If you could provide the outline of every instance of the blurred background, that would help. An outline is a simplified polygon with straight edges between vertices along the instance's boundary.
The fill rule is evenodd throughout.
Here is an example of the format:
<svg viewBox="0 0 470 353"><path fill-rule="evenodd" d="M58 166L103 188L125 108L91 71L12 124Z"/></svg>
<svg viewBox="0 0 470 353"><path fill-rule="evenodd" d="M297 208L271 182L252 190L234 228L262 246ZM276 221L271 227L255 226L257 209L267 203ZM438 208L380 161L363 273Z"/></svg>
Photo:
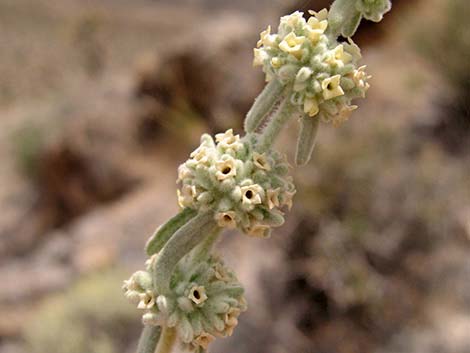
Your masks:
<svg viewBox="0 0 470 353"><path fill-rule="evenodd" d="M218 132L231 126L241 133L242 119L264 84L261 70L252 68L252 50L260 31L270 24L276 28L279 16L297 10L320 9L330 4L328 0L295 1L161 0L0 0L0 353L133 353L141 327L139 313L122 298L121 282L144 263L143 243L156 227L176 212L175 182L176 168L196 146L201 132ZM230 353L461 353L470 352L470 30L470 6L467 0L395 0L393 9L379 25L365 21L354 39L363 47L364 61L373 77L367 99L362 101L348 123L339 128L323 125L311 164L294 172L298 189L295 205L285 226L276 230L269 241L248 238L236 233L226 233L218 247L246 287L250 310L243 315L234 336L216 341L211 351ZM280 142L292 161L295 121Z"/></svg>

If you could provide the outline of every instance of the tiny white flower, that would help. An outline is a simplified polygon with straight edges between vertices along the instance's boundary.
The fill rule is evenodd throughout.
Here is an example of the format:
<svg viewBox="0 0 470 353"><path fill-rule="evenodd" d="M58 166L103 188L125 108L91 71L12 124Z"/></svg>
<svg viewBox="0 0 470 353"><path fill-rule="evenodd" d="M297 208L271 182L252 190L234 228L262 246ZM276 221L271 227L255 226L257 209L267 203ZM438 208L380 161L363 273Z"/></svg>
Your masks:
<svg viewBox="0 0 470 353"><path fill-rule="evenodd" d="M216 166L217 170L216 174L216 178L220 181L236 176L237 172L236 173L235 159L232 157L228 155L223 155L220 160L216 162Z"/></svg>
<svg viewBox="0 0 470 353"><path fill-rule="evenodd" d="M233 211L229 211L225 212L220 212L215 215L215 221L216 219L218 225L223 228L227 228L231 229L236 228L237 224L236 221L236 213Z"/></svg>
<svg viewBox="0 0 470 353"><path fill-rule="evenodd" d="M190 156L194 161L199 162L196 164L206 164L209 160L210 155L210 151L207 147L201 146L199 146L196 150L191 153Z"/></svg>
<svg viewBox="0 0 470 353"><path fill-rule="evenodd" d="M261 204L262 202L264 191L262 187L260 185L256 184L251 184L253 185L249 185L241 187L242 201L242 205L246 207L245 208L249 210L253 209L255 205Z"/></svg>
<svg viewBox="0 0 470 353"><path fill-rule="evenodd" d="M208 298L206 291L204 286L195 286L190 289L190 291L188 297L191 300L196 304L199 305L206 301Z"/></svg>
<svg viewBox="0 0 470 353"><path fill-rule="evenodd" d="M140 300L137 306L138 309L151 309L155 304L155 296L153 292L148 290L144 293L141 293L140 296Z"/></svg>
<svg viewBox="0 0 470 353"><path fill-rule="evenodd" d="M177 190L177 193L178 203L181 208L192 206L192 205L197 194L196 186L192 185L185 184L181 189L182 190Z"/></svg>
<svg viewBox="0 0 470 353"><path fill-rule="evenodd" d="M233 130L229 128L226 132L217 134L215 136L217 143L218 141L218 146L219 146L226 150L235 152L240 150L243 146L243 145L240 141L240 137L238 134L236 135L233 134Z"/></svg>
<svg viewBox="0 0 470 353"><path fill-rule="evenodd" d="M322 91L324 99L327 100L343 95L344 95L344 92L340 85L340 81L341 77L340 75L335 75L333 76L328 78L322 81L321 86L322 84Z"/></svg>

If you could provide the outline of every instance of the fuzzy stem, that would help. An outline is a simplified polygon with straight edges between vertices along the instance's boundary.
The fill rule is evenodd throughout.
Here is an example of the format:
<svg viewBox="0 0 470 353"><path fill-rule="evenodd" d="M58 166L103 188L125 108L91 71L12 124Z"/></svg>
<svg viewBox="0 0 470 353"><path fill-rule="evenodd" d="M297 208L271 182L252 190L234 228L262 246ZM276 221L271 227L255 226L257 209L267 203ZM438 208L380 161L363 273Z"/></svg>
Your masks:
<svg viewBox="0 0 470 353"><path fill-rule="evenodd" d="M296 154L296 160L295 158L296 165L301 166L307 164L311 157L315 144L320 121L320 117L313 117L305 116L300 119L300 124L299 135L297 143Z"/></svg>
<svg viewBox="0 0 470 353"><path fill-rule="evenodd" d="M137 353L154 353L156 347L159 340L161 331L160 327L154 326L144 326L143 330L138 343Z"/></svg>
<svg viewBox="0 0 470 353"><path fill-rule="evenodd" d="M155 353L171 353L176 337L176 331L174 328L164 327L163 328L160 340L159 339L158 345L155 351Z"/></svg>
<svg viewBox="0 0 470 353"><path fill-rule="evenodd" d="M254 104L249 111L246 117L244 124L245 131L248 133L254 132L260 125L269 112L271 111L275 104L279 99L284 87L278 80L274 79L268 83L260 94L255 100Z"/></svg>
<svg viewBox="0 0 470 353"><path fill-rule="evenodd" d="M165 295L169 294L170 288L170 282L171 276L175 267L181 258L188 253L210 233L214 230L217 226L214 220L213 211L199 214L190 220L183 226L176 231L160 252L157 260L155 266L154 286L157 293Z"/></svg>
<svg viewBox="0 0 470 353"><path fill-rule="evenodd" d="M274 143L276 139L280 133L282 129L294 114L296 108L289 101L285 97L279 108L272 117L268 124L260 136L256 149L260 152L266 152Z"/></svg>

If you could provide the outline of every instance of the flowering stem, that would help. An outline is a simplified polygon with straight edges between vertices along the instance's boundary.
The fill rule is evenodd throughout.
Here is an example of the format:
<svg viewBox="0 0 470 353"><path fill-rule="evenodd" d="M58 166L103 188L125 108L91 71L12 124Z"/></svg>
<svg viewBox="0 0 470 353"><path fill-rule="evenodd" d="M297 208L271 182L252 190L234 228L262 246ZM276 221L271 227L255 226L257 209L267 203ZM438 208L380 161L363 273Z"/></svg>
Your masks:
<svg viewBox="0 0 470 353"><path fill-rule="evenodd" d="M201 213L191 219L184 225L176 231L160 252L157 260L155 264L155 268L154 285L157 293L167 295L170 291L170 282L171 276L175 267L181 258L188 253L210 233L214 230L217 226L214 220L213 211Z"/></svg>
<svg viewBox="0 0 470 353"><path fill-rule="evenodd" d="M257 146L257 150L260 152L266 152L274 143L281 131L284 126L290 119L294 115L295 111L295 107L289 102L285 97L279 108L272 117L268 124L260 136Z"/></svg>
<svg viewBox="0 0 470 353"><path fill-rule="evenodd" d="M157 347L155 351L155 353L171 353L173 346L175 342L176 334L176 332L174 328L170 328L165 326L166 327L163 327L162 333Z"/></svg>
<svg viewBox="0 0 470 353"><path fill-rule="evenodd" d="M297 142L296 157L295 159L296 165L301 166L306 164L310 159L314 148L320 121L320 117L313 117L305 116L300 119L300 128L298 140Z"/></svg>
<svg viewBox="0 0 470 353"><path fill-rule="evenodd" d="M245 131L248 133L254 132L261 124L263 120L272 109L275 104L279 99L284 87L278 80L274 79L267 84L259 96L255 100L253 105L247 114L244 125Z"/></svg>
<svg viewBox="0 0 470 353"><path fill-rule="evenodd" d="M159 340L161 331L160 327L154 326L144 326L140 339L138 344L137 353L154 353L156 347Z"/></svg>

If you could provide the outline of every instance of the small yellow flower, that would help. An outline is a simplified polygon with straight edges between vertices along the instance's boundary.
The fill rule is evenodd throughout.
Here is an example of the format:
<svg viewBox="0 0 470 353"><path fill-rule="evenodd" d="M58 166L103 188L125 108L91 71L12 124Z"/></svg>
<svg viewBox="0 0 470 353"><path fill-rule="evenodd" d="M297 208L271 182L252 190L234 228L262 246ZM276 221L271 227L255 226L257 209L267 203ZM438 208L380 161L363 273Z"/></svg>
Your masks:
<svg viewBox="0 0 470 353"><path fill-rule="evenodd" d="M319 18L314 17L310 17L307 22L306 30L308 34L308 38L310 39L313 44L317 43L321 36L325 31L328 25L328 21L326 19L322 20L317 19Z"/></svg>
<svg viewBox="0 0 470 353"><path fill-rule="evenodd" d="M219 280L226 282L230 280L230 277L227 271L226 272L226 268L219 263L216 263L215 267L214 268L215 273L215 277Z"/></svg>
<svg viewBox="0 0 470 353"><path fill-rule="evenodd" d="M316 12L312 10L308 10L309 14L313 16L319 21L327 20L328 16L328 10L325 8L318 12Z"/></svg>
<svg viewBox="0 0 470 353"><path fill-rule="evenodd" d="M302 54L302 45L305 41L306 38L303 36L296 36L295 33L291 32L283 39L283 41L279 44L279 48L283 51L289 54L291 54L298 59L300 59Z"/></svg>
<svg viewBox="0 0 470 353"><path fill-rule="evenodd" d="M253 51L254 55L253 66L261 66L263 65L265 60L269 58L269 55L262 49L254 48Z"/></svg>
<svg viewBox="0 0 470 353"><path fill-rule="evenodd" d="M215 340L215 337L208 333L204 332L202 333L194 339L193 344L194 345L198 347L202 347L206 351L208 347L211 342Z"/></svg>
<svg viewBox="0 0 470 353"><path fill-rule="evenodd" d="M271 47L275 45L275 43L277 36L275 35L271 35L271 26L268 26L266 30L261 32L260 36L260 40L257 42L257 46L258 48L262 46L269 47Z"/></svg>
<svg viewBox="0 0 470 353"><path fill-rule="evenodd" d="M194 151L190 154L190 157L199 164L205 164L209 161L210 153L209 149L207 147L201 146Z"/></svg>
<svg viewBox="0 0 470 353"><path fill-rule="evenodd" d="M295 195L296 191L292 191L294 192L285 192L283 196L283 200L282 201L283 205L287 205L288 209L291 210L292 206L293 202L292 204L293 196Z"/></svg>
<svg viewBox="0 0 470 353"><path fill-rule="evenodd" d="M226 149L226 152L234 151L235 152L239 150L243 147L243 145L240 141L240 137L238 134L236 135L233 134L233 130L229 128L226 132L217 134L215 136L216 141L218 142L218 146L222 147L222 148Z"/></svg>
<svg viewBox="0 0 470 353"><path fill-rule="evenodd" d="M228 312L225 314L224 321L226 325L225 332L226 335L231 336L233 333L234 329L238 324L238 317L240 314L240 309L231 307Z"/></svg>
<svg viewBox="0 0 470 353"><path fill-rule="evenodd" d="M267 192L267 200L269 209L273 209L275 207L279 207L280 205L279 194L280 196L280 188L275 188L277 189L268 189Z"/></svg>
<svg viewBox="0 0 470 353"><path fill-rule="evenodd" d="M299 11L295 11L294 13L281 17L280 22L293 28L297 26L299 24L304 22L303 13Z"/></svg>
<svg viewBox="0 0 470 353"><path fill-rule="evenodd" d="M352 78L356 86L357 87L364 90L364 92L368 90L370 86L367 80L371 78L372 77L365 72L366 65L364 65L353 71Z"/></svg>
<svg viewBox="0 0 470 353"><path fill-rule="evenodd" d="M141 293L140 296L140 300L137 306L138 309L151 309L155 304L155 296L152 291L146 291L145 293Z"/></svg>
<svg viewBox="0 0 470 353"><path fill-rule="evenodd" d="M229 211L225 212L220 212L215 215L215 221L216 219L218 225L223 228L229 228L231 229L236 228L237 223L236 222L236 213L233 211Z"/></svg>
<svg viewBox="0 0 470 353"><path fill-rule="evenodd" d="M192 173L190 169L184 164L183 164L178 167L178 174L177 183L181 182L182 181L187 178L192 176Z"/></svg>
<svg viewBox="0 0 470 353"><path fill-rule="evenodd" d="M335 75L322 81L321 86L322 84L323 96L325 100L328 100L345 94L344 93L344 92L340 85L340 81L341 77L340 75Z"/></svg>
<svg viewBox="0 0 470 353"><path fill-rule="evenodd" d="M221 160L217 161L216 164L217 171L216 174L216 178L220 181L236 176L236 172L235 159L228 155L224 155Z"/></svg>
<svg viewBox="0 0 470 353"><path fill-rule="evenodd" d="M197 305L199 305L206 301L208 298L206 294L205 287L203 286L195 286L191 288L189 293L188 298L192 301Z"/></svg>
<svg viewBox="0 0 470 353"><path fill-rule="evenodd" d="M352 112L358 108L358 106L354 105L350 105L352 106L345 106L341 108L339 112L333 119L333 124L334 126L338 126L342 123L348 120L348 119Z"/></svg>
<svg viewBox="0 0 470 353"><path fill-rule="evenodd" d="M319 108L317 100L314 98L306 98L304 102L304 112L310 116L311 117L312 117L318 114L319 110Z"/></svg>
<svg viewBox="0 0 470 353"><path fill-rule="evenodd" d="M260 154L261 153L254 152L253 155L253 161L255 166L259 168L264 170L269 171L271 170L271 167L264 153Z"/></svg>

